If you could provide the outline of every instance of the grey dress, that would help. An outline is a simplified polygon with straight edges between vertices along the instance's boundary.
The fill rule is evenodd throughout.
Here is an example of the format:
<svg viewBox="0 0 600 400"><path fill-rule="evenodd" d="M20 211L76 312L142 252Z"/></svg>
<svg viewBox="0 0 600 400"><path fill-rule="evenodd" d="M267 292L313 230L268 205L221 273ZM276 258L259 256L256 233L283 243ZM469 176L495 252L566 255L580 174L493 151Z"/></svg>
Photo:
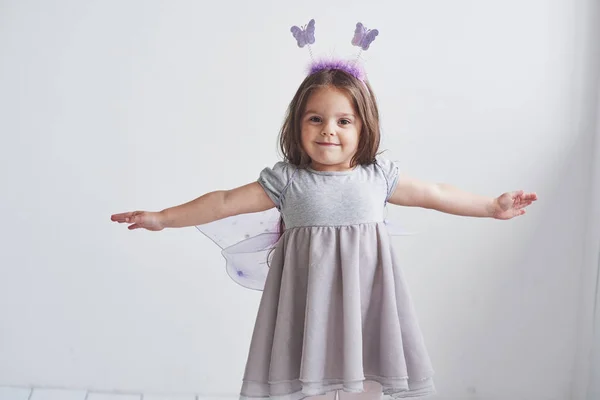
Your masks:
<svg viewBox="0 0 600 400"><path fill-rule="evenodd" d="M240 399L298 400L336 390L362 393L364 380L379 382L387 398L419 397L434 394L433 371L402 271L395 258L384 219L385 204L399 181L397 163L379 158L375 164L358 166L351 171L339 172L325 172L301 168L282 162L261 171L258 181L283 215L286 230L274 249L257 317L246 366Z"/></svg>

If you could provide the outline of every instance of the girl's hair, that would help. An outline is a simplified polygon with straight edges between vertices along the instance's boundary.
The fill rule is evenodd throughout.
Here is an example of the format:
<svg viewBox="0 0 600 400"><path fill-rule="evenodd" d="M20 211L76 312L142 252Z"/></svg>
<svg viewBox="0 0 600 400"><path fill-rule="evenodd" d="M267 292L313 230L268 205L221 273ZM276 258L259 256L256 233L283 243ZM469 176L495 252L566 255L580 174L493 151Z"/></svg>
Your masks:
<svg viewBox="0 0 600 400"><path fill-rule="evenodd" d="M341 69L326 69L314 73L306 77L301 84L289 105L280 133L279 140L280 149L286 162L301 167L307 166L311 161L301 144L301 123L308 99L315 90L326 87L333 87L346 93L351 99L358 116L362 122L362 129L359 135L358 149L351 161L351 166L360 165L367 165L374 162L379 148L380 138L379 113L374 93L368 82L360 80Z"/></svg>

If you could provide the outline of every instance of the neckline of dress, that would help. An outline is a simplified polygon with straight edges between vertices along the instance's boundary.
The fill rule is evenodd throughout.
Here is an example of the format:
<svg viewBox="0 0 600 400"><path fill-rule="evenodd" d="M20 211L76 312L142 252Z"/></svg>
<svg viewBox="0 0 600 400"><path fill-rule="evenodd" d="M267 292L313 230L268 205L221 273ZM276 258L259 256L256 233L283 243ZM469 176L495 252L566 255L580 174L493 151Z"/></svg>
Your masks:
<svg viewBox="0 0 600 400"><path fill-rule="evenodd" d="M353 168L349 170L341 171L322 171L314 170L314 169L310 167L306 167L305 169L310 172L315 174L322 175L349 175L353 173L358 169L358 165Z"/></svg>

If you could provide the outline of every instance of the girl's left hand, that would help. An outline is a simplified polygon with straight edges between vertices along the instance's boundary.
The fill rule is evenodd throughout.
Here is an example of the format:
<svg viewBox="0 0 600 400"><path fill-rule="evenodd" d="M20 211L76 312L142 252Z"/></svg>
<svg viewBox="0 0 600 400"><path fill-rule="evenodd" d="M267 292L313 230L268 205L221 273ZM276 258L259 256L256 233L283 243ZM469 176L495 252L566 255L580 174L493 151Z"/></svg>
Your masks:
<svg viewBox="0 0 600 400"><path fill-rule="evenodd" d="M502 220L506 220L525 214L526 212L525 208L538 199L536 193L526 193L522 190L519 191L509 192L503 194L495 199L494 204L493 218Z"/></svg>

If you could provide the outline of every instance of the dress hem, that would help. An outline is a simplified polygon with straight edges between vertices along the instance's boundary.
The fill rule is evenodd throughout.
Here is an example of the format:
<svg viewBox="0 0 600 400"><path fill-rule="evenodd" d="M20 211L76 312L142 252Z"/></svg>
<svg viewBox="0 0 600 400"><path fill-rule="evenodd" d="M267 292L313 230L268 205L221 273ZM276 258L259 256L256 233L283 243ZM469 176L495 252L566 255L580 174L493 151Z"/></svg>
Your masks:
<svg viewBox="0 0 600 400"><path fill-rule="evenodd" d="M319 396L324 395L333 391L342 391L346 393L365 393L363 385L366 381L376 382L382 386L381 390L382 400L390 400L406 398L421 398L433 395L437 393L432 376L418 380L409 380L411 388L394 388L384 382L389 382L390 378L385 378L374 376L366 375L364 381L359 381L360 387L347 384L357 382L345 382L341 380L335 380L331 379L313 383L321 384L311 388L312 384L304 385L302 389L292 393L277 395L263 395L255 396L240 394L239 400L302 400L314 396ZM244 381L244 383L256 383L258 382ZM401 379L407 380L405 377Z"/></svg>

